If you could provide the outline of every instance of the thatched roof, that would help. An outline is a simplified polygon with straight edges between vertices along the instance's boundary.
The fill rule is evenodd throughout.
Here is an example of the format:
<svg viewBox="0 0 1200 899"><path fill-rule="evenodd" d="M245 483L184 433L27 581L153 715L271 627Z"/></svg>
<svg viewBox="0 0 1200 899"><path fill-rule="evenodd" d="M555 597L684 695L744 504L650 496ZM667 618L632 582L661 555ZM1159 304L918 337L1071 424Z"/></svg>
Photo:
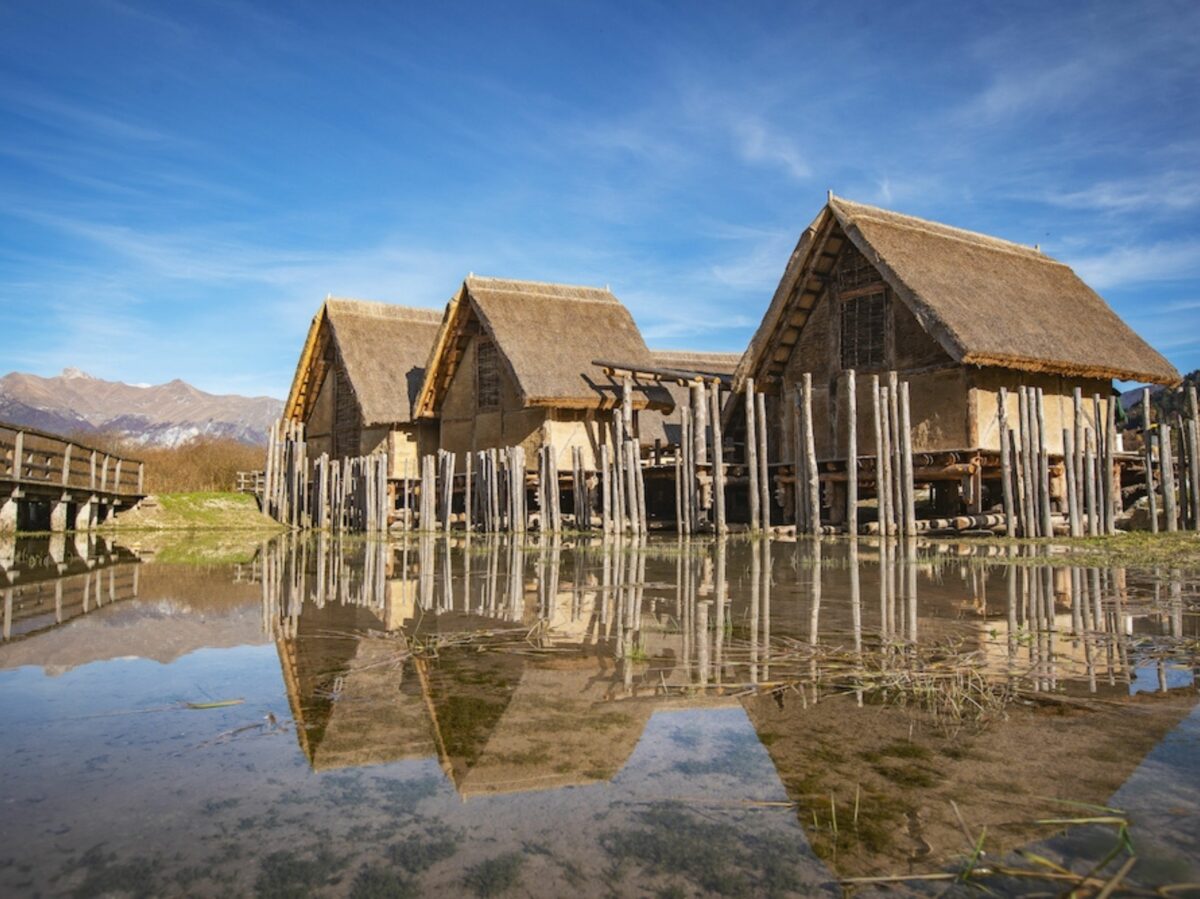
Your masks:
<svg viewBox="0 0 1200 899"><path fill-rule="evenodd" d="M746 377L774 378L789 356L842 246L848 240L874 264L895 295L954 360L966 365L991 366L1074 377L1107 378L1174 384L1180 379L1174 367L1127 326L1106 303L1067 266L1032 248L832 196L797 244L774 297L738 371L734 387L740 389Z"/></svg>
<svg viewBox="0 0 1200 899"><path fill-rule="evenodd" d="M285 409L284 417L302 420L318 392L324 376L325 347L332 341L355 395L364 427L411 422L413 418L413 404L424 378L424 367L443 316L441 310L407 307L379 302L329 297L312 321Z"/></svg>
<svg viewBox="0 0 1200 899"><path fill-rule="evenodd" d="M493 338L525 405L584 409L612 407L620 402L619 384L591 361L600 356L610 356L641 365L650 365L651 356L632 317L622 303L607 289L469 276L450 303L428 363L428 374L416 405L418 415L435 416L443 394L455 372L475 324ZM636 405L646 406L647 398L643 394L635 398Z"/></svg>

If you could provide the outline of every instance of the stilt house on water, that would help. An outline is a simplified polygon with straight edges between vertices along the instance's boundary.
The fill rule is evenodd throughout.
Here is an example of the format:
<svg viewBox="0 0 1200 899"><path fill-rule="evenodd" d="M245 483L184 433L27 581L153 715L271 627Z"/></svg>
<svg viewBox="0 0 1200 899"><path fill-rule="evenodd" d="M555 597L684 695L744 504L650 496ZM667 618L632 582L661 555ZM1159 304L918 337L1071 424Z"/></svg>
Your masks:
<svg viewBox="0 0 1200 899"><path fill-rule="evenodd" d="M303 425L308 457L312 460L326 452L331 459L343 459L387 451L389 478L400 478L406 459L416 473L418 457L437 451L437 428L413 416L413 403L424 377L424 367L442 319L441 311L366 301L329 297L312 320L284 410L284 421Z"/></svg>
<svg viewBox="0 0 1200 899"><path fill-rule="evenodd" d="M856 372L858 479L874 481L875 450L873 375L895 372L910 385L912 450L917 461L916 481L933 485L940 513L958 514L961 501L971 512L998 500L1000 435L997 412L1002 387L1007 390L1007 420L1016 423L1020 413L1017 390L1022 386L1040 388L1044 397L1044 433L1047 452L1062 458L1065 428L1072 428L1075 389L1080 389L1090 426L1103 433L1113 378L1174 385L1181 379L1175 368L1136 334L1067 266L1030 247L830 196L829 201L800 238L767 311L737 371L734 389L743 393L749 384L767 395L768 451L774 470L796 458L797 388L806 374L811 377L813 440L826 500L835 522L841 520L847 468L848 417L847 372ZM792 520L785 489L772 504L776 520ZM1055 498L1062 498L1061 468L1050 467Z"/></svg>
<svg viewBox="0 0 1200 899"><path fill-rule="evenodd" d="M535 467L539 448L553 445L559 470L571 471L573 448L582 448L585 468L595 470L601 446L612 441L608 428L622 401L621 382L592 361L607 354L648 367L654 362L630 313L608 289L469 276L451 300L436 339L423 385L415 405L415 415L438 431L438 448L459 455L490 448L524 447L527 467ZM632 392L633 410L671 410L671 397L661 389L636 386Z"/></svg>

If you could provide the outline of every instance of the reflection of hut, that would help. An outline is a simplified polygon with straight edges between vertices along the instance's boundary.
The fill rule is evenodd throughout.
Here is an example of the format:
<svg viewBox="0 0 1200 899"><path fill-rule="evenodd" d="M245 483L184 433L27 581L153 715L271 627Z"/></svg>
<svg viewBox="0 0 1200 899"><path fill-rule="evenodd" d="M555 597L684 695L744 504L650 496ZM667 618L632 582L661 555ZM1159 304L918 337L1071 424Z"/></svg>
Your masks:
<svg viewBox="0 0 1200 899"><path fill-rule="evenodd" d="M821 461L842 464L846 450L846 371L858 372L858 453L874 455L870 375L894 370L911 385L913 450L931 456L923 467L931 479L942 464L947 482L961 477L960 457L999 451L996 417L999 388L1026 385L1044 389L1047 436L1051 453L1062 453L1062 426L1071 419L1073 388L1108 402L1113 378L1173 385L1180 374L1137 335L1071 269L1034 248L832 197L797 243L771 303L739 367L734 388L742 391L749 377L768 397L770 459L791 461L795 388L806 372L813 376L816 454ZM1009 420L1017 420L1017 396L1010 393Z"/></svg>
<svg viewBox="0 0 1200 899"><path fill-rule="evenodd" d="M980 730L965 727L947 735L925 721L914 723L914 711L899 706L857 705L853 696L830 696L816 703L791 693L747 697L742 703L781 777L815 851L843 876L871 876L905 871L917 859L921 869L933 871L958 861L972 849L963 830L968 824L975 839L986 827L989 858L1053 834L1056 828L1036 825L1038 818L1075 818L1078 810L1053 800L1104 805L1147 755L1195 706L1197 696L1190 690L1171 695L1131 697L1124 703L1105 702L1088 708L1062 703L1041 709L1013 705ZM831 803L840 827L835 828Z"/></svg>
<svg viewBox="0 0 1200 899"><path fill-rule="evenodd" d="M309 458L328 452L332 458L360 456L386 447L391 459L390 477L402 477L404 460L412 460L412 473L417 473L416 458L436 449L437 430L416 420L412 406L424 374L424 368L442 316L439 311L357 300L328 298L312 321L284 410L284 419L305 424Z"/></svg>
<svg viewBox="0 0 1200 899"><path fill-rule="evenodd" d="M640 365L651 365L652 358L629 312L609 290L470 276L451 301L438 335L415 409L421 419L438 419L441 449L459 453L496 447L524 445L529 466L536 465L536 449L550 443L557 449L560 467L570 468L571 447L584 447L587 466L594 467L600 445L609 440L604 427L621 401L620 385L592 360L605 355L627 358ZM633 398L634 410L645 409L656 401L646 390L636 389ZM669 408L669 399L659 395L657 402Z"/></svg>

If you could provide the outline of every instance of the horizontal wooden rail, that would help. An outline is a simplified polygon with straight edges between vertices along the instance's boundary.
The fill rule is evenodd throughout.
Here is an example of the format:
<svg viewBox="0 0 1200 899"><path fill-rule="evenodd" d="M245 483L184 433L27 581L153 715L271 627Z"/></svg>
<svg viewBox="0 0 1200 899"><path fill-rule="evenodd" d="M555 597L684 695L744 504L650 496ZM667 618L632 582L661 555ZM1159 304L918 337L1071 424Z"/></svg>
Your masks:
<svg viewBox="0 0 1200 899"><path fill-rule="evenodd" d="M50 486L62 488L64 492L88 492L130 497L143 495L144 479L144 463L40 431L8 424L0 423L0 480L24 486Z"/></svg>

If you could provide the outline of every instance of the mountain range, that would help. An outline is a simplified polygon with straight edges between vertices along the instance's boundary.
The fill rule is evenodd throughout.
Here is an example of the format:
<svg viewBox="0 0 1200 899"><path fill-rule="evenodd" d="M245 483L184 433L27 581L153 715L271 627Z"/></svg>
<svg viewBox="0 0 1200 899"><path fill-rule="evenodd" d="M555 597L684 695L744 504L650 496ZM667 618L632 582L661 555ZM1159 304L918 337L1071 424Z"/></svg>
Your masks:
<svg viewBox="0 0 1200 899"><path fill-rule="evenodd" d="M208 394L179 379L155 386L135 385L99 379L77 369L68 368L53 378L14 371L0 378L0 421L67 435L103 434L120 436L146 446L177 446L196 437L230 438L250 445L265 444L268 425L280 416L283 404L275 398Z"/></svg>

